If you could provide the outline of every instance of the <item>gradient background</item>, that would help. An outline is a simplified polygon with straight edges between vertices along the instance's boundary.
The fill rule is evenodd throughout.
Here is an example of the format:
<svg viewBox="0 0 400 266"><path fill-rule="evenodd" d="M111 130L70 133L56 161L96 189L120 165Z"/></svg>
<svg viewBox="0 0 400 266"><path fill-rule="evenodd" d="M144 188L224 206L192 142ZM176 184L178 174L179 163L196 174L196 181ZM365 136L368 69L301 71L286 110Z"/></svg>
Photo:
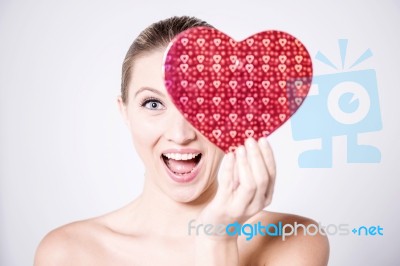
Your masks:
<svg viewBox="0 0 400 266"><path fill-rule="evenodd" d="M47 232L66 223L99 215L117 209L134 199L142 190L144 170L132 146L129 133L118 113L116 98L119 93L121 64L129 45L141 30L153 22L175 15L194 15L207 21L234 38L239 40L262 30L275 29L286 31L301 39L313 57L320 50L339 66L340 60L337 39L349 38L348 59L352 62L369 47L375 55L360 65L357 69L376 69L384 130L360 135L359 142L374 145L382 151L382 161L378 164L346 164L346 137L338 137L333 140L333 169L300 169L296 160L300 152L318 146L318 141L297 142L292 139L290 122L271 135L270 140L276 155L278 174L274 200L269 210L299 214L310 217L323 224L378 225L384 226L384 236L369 237L343 236L330 236L330 265L396 265L400 263L398 226L400 222L399 207L400 172L398 163L400 144L398 99L400 92L399 84L400 40L398 31L400 24L400 1L250 1L150 1L54 1L46 0L28 1L0 0L0 265L31 265L36 247ZM333 71L314 60L315 74L333 73Z"/></svg>

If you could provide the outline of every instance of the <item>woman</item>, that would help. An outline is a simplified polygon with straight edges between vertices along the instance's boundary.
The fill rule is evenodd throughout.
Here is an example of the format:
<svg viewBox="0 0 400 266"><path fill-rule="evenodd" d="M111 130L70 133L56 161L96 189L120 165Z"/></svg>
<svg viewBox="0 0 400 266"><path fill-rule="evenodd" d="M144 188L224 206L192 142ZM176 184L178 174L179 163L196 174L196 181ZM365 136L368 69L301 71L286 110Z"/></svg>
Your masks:
<svg viewBox="0 0 400 266"><path fill-rule="evenodd" d="M192 17L174 17L154 24L144 30L132 44L126 56L123 66L121 96L117 98L121 114L132 136L133 143L145 166L145 183L143 193L131 203L113 212L94 218L65 225L50 232L39 244L34 265L209 265L327 265L329 253L329 245L326 237L320 232L314 236L304 235L300 227L297 235L289 236L285 239L268 235L256 235L250 240L234 231L234 226L229 230L210 233L206 226L241 224L289 224L300 223L306 226L316 223L309 219L289 214L267 212L263 210L271 202L275 180L275 165L272 151L265 137L259 140L249 139L233 153L225 154L189 124L172 103L166 92L161 71L165 49L174 36L189 28L199 26L210 26L205 22Z"/></svg>

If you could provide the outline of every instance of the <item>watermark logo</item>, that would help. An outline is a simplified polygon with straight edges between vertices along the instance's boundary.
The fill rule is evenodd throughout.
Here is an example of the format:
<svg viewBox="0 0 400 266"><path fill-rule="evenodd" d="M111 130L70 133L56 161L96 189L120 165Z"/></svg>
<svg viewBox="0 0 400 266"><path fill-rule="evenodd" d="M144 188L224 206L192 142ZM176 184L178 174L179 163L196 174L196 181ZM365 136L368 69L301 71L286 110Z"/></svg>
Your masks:
<svg viewBox="0 0 400 266"><path fill-rule="evenodd" d="M352 71L353 68L372 56L372 51L368 49L353 63L346 67L346 55L348 39L339 39L339 45L341 60L341 70L328 59L322 52L318 52L315 59L334 69L337 73L314 76L310 92L302 106L291 119L292 133L293 138L297 141L317 139L321 139L321 149L305 151L299 155L298 162L300 168L332 168L332 138L336 136L347 136L347 163L379 163L381 159L380 149L370 145L358 145L358 134L382 130L382 123L379 102L376 74L374 69Z"/></svg>
<svg viewBox="0 0 400 266"><path fill-rule="evenodd" d="M289 237L294 235L295 236L299 235L300 233L305 236L314 236L318 234L325 235L332 235L347 236L352 234L356 236L383 236L383 229L380 225L374 226L364 226L355 227L351 230L350 224L330 224L325 226L320 223L316 224L311 224L305 225L301 223L294 222L294 224L284 224L280 221L276 223L263 224L259 222L251 224L247 223L243 224L236 222L225 225L226 224L217 224L219 225L198 223L193 219L188 222L188 235L224 236L244 236L247 241L252 240L256 235L265 236L280 237L284 241Z"/></svg>
<svg viewBox="0 0 400 266"><path fill-rule="evenodd" d="M384 228L379 225L377 226L361 226L357 228L353 228L352 231L353 234L359 236L374 236L378 235L383 236L383 230Z"/></svg>

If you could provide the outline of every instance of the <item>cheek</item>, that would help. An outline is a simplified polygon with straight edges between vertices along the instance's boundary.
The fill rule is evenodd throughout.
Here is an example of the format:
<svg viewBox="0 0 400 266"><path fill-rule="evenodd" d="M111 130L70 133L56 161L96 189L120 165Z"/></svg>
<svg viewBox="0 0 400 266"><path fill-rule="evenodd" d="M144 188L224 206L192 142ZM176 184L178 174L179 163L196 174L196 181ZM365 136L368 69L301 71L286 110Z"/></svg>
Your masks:
<svg viewBox="0 0 400 266"><path fill-rule="evenodd" d="M139 152L152 152L151 148L159 139L163 133L161 125L160 127L161 122L159 118L153 116L153 117L148 116L137 110L134 114L130 116L130 130L133 141L136 148Z"/></svg>
<svg viewBox="0 0 400 266"><path fill-rule="evenodd" d="M218 159L217 160L219 165L221 163L225 154L223 151L219 150L217 152L217 157Z"/></svg>
<svg viewBox="0 0 400 266"><path fill-rule="evenodd" d="M220 166L222 161L225 154L223 151L218 148L215 148L214 159L213 161L214 171L218 171L218 170Z"/></svg>
<svg viewBox="0 0 400 266"><path fill-rule="evenodd" d="M201 138L204 144L205 143L207 146L207 150L208 150L210 154L212 154L214 161L221 161L223 157L225 154L223 151L214 144L212 143L203 136L201 134Z"/></svg>
<svg viewBox="0 0 400 266"><path fill-rule="evenodd" d="M224 154L222 151L218 150L215 153L215 155L213 163L216 170L219 169L220 166L223 158Z"/></svg>
<svg viewBox="0 0 400 266"><path fill-rule="evenodd" d="M136 142L148 143L152 141L157 134L157 127L155 127L149 123L145 121L135 120L131 125L131 132L132 136Z"/></svg>

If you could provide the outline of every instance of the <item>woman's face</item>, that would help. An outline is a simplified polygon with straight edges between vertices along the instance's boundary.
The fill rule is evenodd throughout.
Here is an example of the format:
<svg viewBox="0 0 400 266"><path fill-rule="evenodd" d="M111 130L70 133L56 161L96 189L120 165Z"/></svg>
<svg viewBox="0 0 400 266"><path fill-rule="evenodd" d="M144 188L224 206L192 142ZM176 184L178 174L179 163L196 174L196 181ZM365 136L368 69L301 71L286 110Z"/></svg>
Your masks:
<svg viewBox="0 0 400 266"><path fill-rule="evenodd" d="M215 188L216 177L223 152L209 141L187 122L171 101L164 85L162 74L162 66L165 49L160 49L140 56L134 63L128 90L128 104L124 105L120 97L118 100L120 109L131 133L134 145L146 168L146 182L150 182L174 200L181 202L190 202L200 197L210 186Z"/></svg>

